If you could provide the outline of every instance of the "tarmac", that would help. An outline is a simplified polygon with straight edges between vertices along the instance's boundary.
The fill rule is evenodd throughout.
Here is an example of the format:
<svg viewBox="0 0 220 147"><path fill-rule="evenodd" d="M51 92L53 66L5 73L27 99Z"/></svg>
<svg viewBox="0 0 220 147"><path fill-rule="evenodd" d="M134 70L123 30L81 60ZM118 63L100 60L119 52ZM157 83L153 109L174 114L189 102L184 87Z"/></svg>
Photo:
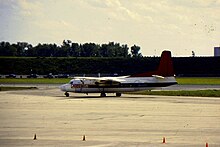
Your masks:
<svg viewBox="0 0 220 147"><path fill-rule="evenodd" d="M119 146L162 147L205 147L206 143L211 147L220 147L220 97L191 97L169 96L155 96L133 95L122 94L122 97L116 97L112 94L108 94L106 98L100 98L98 93L89 95L71 93L69 98L64 97L63 93L56 87L45 86L37 90L13 91L0 92L0 146L71 146L106 147Z"/></svg>

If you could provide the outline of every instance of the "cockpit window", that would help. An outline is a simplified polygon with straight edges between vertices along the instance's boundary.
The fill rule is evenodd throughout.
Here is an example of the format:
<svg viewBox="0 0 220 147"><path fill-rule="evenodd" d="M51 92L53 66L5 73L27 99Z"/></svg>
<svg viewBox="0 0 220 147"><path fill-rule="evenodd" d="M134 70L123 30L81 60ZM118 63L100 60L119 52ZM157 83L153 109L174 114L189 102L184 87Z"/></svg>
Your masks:
<svg viewBox="0 0 220 147"><path fill-rule="evenodd" d="M82 83L81 80L77 79L73 79L75 80L72 80L68 83L72 85L78 84L81 84Z"/></svg>

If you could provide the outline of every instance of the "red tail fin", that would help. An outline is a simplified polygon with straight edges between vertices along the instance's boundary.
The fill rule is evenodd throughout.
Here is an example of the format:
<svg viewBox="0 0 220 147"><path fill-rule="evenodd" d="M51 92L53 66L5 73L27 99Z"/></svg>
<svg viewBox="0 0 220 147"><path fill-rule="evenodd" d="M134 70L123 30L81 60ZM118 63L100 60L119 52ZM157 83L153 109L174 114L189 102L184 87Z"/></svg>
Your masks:
<svg viewBox="0 0 220 147"><path fill-rule="evenodd" d="M170 76L174 76L173 63L172 64L171 52L169 51L163 51L161 57L159 66L158 70L150 72L141 73L141 74L132 75L131 77L149 77L153 75L157 75L165 77Z"/></svg>

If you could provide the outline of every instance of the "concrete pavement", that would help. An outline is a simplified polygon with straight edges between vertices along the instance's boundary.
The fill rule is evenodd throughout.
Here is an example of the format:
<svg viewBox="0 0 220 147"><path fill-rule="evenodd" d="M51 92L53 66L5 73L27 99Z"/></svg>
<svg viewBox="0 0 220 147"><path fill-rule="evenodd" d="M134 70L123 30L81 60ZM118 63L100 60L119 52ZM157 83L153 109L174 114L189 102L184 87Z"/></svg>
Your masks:
<svg viewBox="0 0 220 147"><path fill-rule="evenodd" d="M100 98L98 93L87 96L83 94L73 94L68 98L64 97L62 92L58 89L53 87L48 87L37 90L15 91L0 92L0 146L141 146L158 147L162 146L177 147L191 146L196 147L205 147L205 143L208 142L210 147L216 147L220 146L220 98L182 97L158 96L124 95L120 98L109 95L105 98ZM86 135L86 141L82 141L82 135ZM164 136L166 139L166 144L161 143ZM38 140L33 140L35 133Z"/></svg>

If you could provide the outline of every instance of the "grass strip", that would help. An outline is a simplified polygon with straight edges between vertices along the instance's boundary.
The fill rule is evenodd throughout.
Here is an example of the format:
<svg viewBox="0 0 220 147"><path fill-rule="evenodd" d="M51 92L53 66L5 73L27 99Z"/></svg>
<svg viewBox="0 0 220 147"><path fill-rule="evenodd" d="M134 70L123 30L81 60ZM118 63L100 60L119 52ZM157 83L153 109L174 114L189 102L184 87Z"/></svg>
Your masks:
<svg viewBox="0 0 220 147"><path fill-rule="evenodd" d="M0 87L0 91L9 91L20 90L24 90L37 89L37 87Z"/></svg>
<svg viewBox="0 0 220 147"><path fill-rule="evenodd" d="M48 78L33 78L21 79L15 78L17 79L3 78L5 79L0 79L0 83L3 84L62 84L67 83L71 80L70 79L62 78L46 79Z"/></svg>
<svg viewBox="0 0 220 147"><path fill-rule="evenodd" d="M176 79L178 83L178 84L183 85L220 85L220 77L177 77Z"/></svg>
<svg viewBox="0 0 220 147"><path fill-rule="evenodd" d="M132 94L149 95L155 95L172 96L184 96L201 97L220 97L220 90L182 90L178 91L146 91L132 92L128 94Z"/></svg>

